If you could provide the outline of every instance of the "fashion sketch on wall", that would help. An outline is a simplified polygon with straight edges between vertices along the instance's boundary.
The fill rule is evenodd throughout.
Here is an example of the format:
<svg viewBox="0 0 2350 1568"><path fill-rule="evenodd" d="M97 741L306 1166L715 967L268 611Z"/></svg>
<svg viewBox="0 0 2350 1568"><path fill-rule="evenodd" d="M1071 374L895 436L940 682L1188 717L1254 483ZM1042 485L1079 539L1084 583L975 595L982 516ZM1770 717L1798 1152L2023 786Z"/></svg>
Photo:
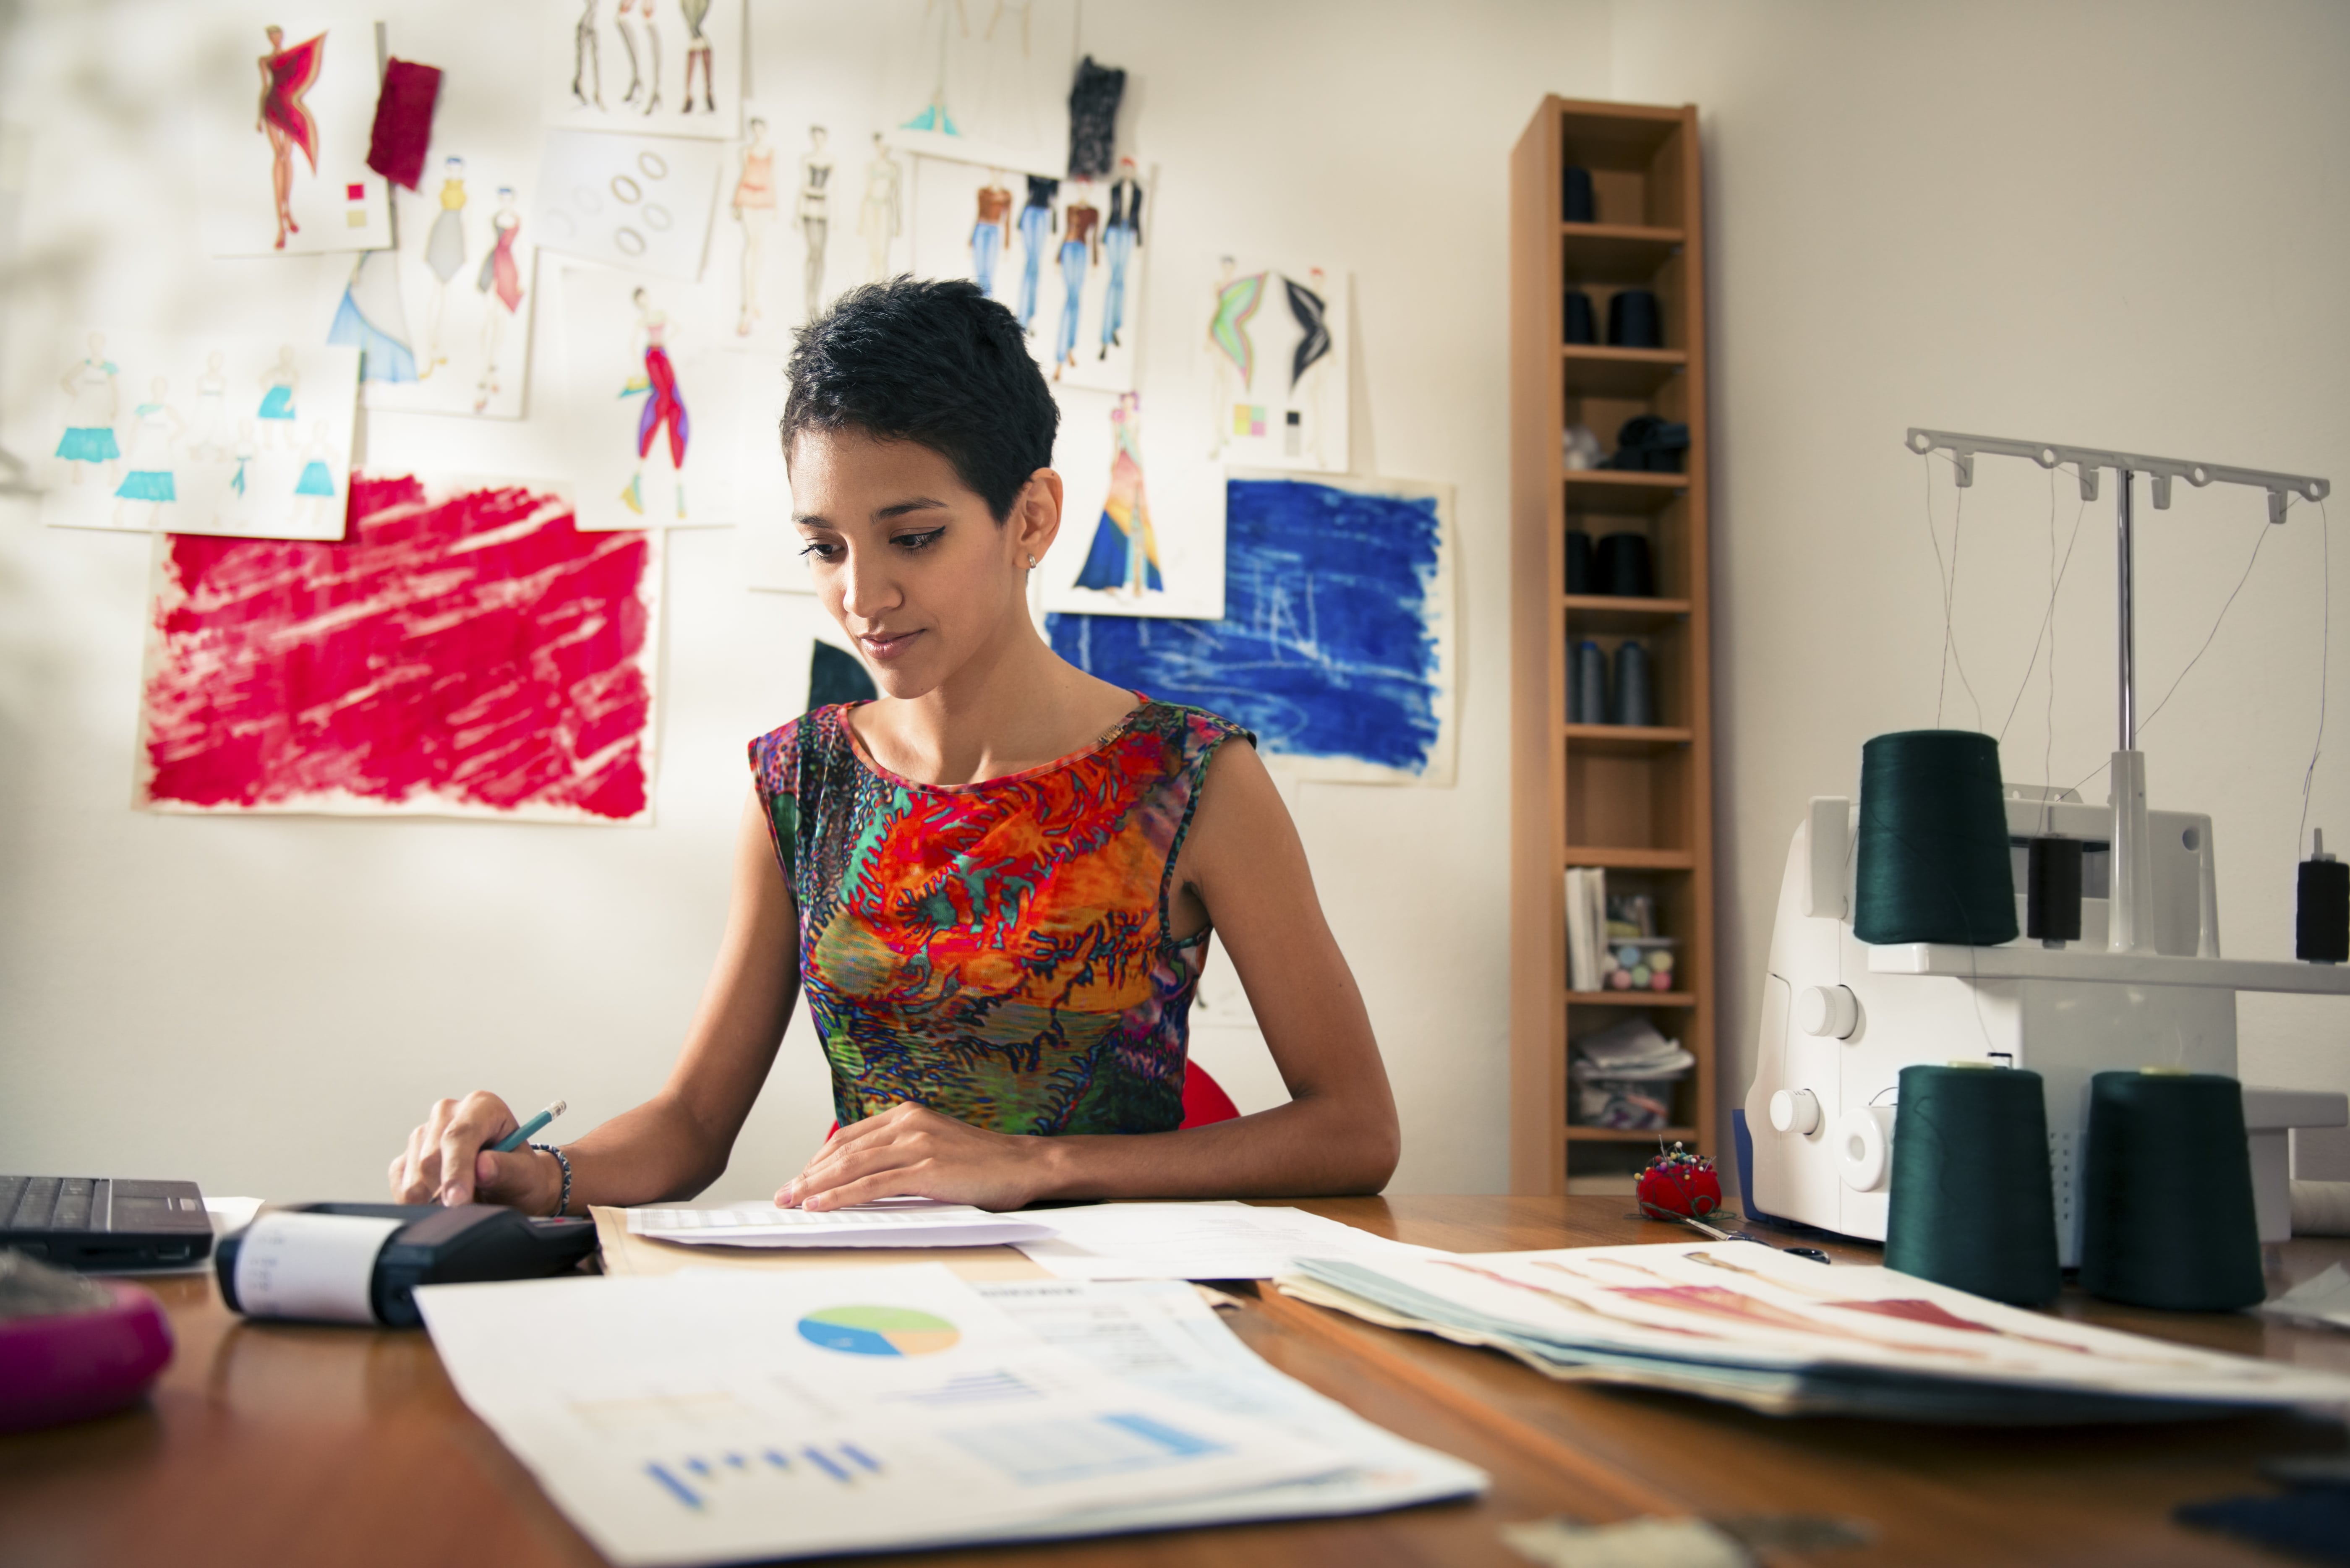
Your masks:
<svg viewBox="0 0 2350 1568"><path fill-rule="evenodd" d="M241 70L206 74L200 119L192 129L201 172L205 250L220 256L290 254L380 249L392 244L389 182L367 167L378 84L373 33L360 26L305 23L298 18L244 27L226 24L209 29L224 59L233 53L252 62Z"/></svg>
<svg viewBox="0 0 2350 1568"><path fill-rule="evenodd" d="M539 247L610 266L689 282L701 278L723 171L740 177L724 148L709 141L686 140L671 136L622 135L553 130L546 134L536 186L534 243Z"/></svg>
<svg viewBox="0 0 2350 1568"><path fill-rule="evenodd" d="M724 332L713 300L667 280L595 268L559 268L559 282L546 286L561 317L562 347L557 421L581 530L721 525L733 522L733 462L727 437L737 417L710 382Z"/></svg>
<svg viewBox="0 0 2350 1568"><path fill-rule="evenodd" d="M743 0L537 0L541 7L540 101L546 124L571 130L625 130L664 136L733 140L741 130L740 85L743 75Z"/></svg>
<svg viewBox="0 0 2350 1568"><path fill-rule="evenodd" d="M1207 413L1206 454L1225 462L1343 472L1349 464L1347 421L1347 274L1338 269L1309 265L1285 270L1250 265L1222 255L1201 302L1206 324L1200 346L1208 362L1211 400Z"/></svg>
<svg viewBox="0 0 2350 1568"><path fill-rule="evenodd" d="M1113 392L1134 391L1142 289L1155 213L1155 170L1144 171L1131 158L1119 160L1108 180L1064 180L924 157L914 160L911 271L920 277L969 277L1013 311L1023 326L1032 355L1055 384Z"/></svg>
<svg viewBox="0 0 2350 1568"><path fill-rule="evenodd" d="M888 140L906 151L1054 177L1066 171L1069 144L1068 99L1076 65L1076 0L906 0L888 9L883 78Z"/></svg>
<svg viewBox="0 0 2350 1568"><path fill-rule="evenodd" d="M1226 583L1222 479L1220 469L1184 452L1183 421L1156 419L1144 395L1066 390L1057 395L1064 411L1053 462L1065 485L1061 531L1035 574L1043 610L1105 616L1213 619L1224 615Z"/></svg>
<svg viewBox="0 0 2350 1568"><path fill-rule="evenodd" d="M62 374L47 387L39 420L46 459L41 515L51 525L148 532L313 539L339 537L355 420L358 355L353 349L224 336L188 337L84 329L62 349Z"/></svg>
<svg viewBox="0 0 2350 1568"><path fill-rule="evenodd" d="M367 253L358 260L328 333L328 341L361 351L361 397L369 409L519 419L525 410L525 381L535 304L535 224L525 218L520 175L508 164L484 162L436 146L417 192L397 192L399 246L395 251Z"/></svg>

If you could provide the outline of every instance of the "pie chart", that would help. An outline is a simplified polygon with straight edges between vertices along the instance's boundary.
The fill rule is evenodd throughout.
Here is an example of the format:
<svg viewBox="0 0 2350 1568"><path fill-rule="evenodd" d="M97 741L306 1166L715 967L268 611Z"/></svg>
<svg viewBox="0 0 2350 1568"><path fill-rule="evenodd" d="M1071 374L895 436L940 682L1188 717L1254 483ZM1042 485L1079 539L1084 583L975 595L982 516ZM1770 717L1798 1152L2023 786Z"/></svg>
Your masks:
<svg viewBox="0 0 2350 1568"><path fill-rule="evenodd" d="M879 1356L914 1356L947 1350L960 1340L960 1331L947 1320L920 1310L883 1305L848 1305L820 1309L799 1319L796 1329L804 1339L824 1349L847 1354Z"/></svg>

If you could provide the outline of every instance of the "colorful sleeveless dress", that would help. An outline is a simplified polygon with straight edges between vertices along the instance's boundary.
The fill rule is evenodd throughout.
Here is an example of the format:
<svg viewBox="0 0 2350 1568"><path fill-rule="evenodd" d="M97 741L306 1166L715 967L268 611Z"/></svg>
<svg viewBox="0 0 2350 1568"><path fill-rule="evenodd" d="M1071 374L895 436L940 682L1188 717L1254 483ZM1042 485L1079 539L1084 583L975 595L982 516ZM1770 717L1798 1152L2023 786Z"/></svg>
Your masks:
<svg viewBox="0 0 2350 1568"><path fill-rule="evenodd" d="M880 769L865 757L846 720L851 705L824 706L751 743L751 764L774 846L798 907L802 982L831 1068L837 1117L844 1126L909 1101L989 1129L1021 1134L1148 1133L1180 1126L1190 1011L1209 936L1205 929L1180 942L1170 934L1170 877L1214 751L1244 730L1201 710L1147 700L1091 748L1035 769L966 786L921 785Z"/></svg>

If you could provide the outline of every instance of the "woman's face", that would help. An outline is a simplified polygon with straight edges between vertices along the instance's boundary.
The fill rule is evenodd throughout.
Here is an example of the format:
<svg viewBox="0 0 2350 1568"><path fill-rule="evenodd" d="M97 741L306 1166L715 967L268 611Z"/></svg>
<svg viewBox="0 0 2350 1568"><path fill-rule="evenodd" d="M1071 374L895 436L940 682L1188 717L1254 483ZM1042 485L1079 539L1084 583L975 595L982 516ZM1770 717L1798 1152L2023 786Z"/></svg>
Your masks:
<svg viewBox="0 0 2350 1568"><path fill-rule="evenodd" d="M823 603L859 650L885 696L916 698L937 689L974 657L1017 632L1028 614L1024 597L1028 556L1042 556L1057 530L1062 493L1057 474L1038 470L1000 524L942 454L911 441L879 441L859 431L802 433L789 454L794 520Z"/></svg>

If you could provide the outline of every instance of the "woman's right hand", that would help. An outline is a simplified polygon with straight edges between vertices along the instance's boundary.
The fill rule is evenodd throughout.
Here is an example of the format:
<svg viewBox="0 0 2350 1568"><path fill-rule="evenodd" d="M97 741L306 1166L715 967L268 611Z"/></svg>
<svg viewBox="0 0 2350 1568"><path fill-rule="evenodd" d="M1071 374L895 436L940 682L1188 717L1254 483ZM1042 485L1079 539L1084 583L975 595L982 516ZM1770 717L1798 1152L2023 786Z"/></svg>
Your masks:
<svg viewBox="0 0 2350 1568"><path fill-rule="evenodd" d="M561 1170L554 1158L526 1147L508 1154L486 1147L513 1133L520 1124L509 1106L496 1096L478 1090L461 1100L442 1099L433 1105L425 1122L411 1131L405 1150L391 1160L388 1174L393 1200L405 1204L440 1203L452 1207L475 1202L508 1205L534 1214L551 1213L561 1189Z"/></svg>

